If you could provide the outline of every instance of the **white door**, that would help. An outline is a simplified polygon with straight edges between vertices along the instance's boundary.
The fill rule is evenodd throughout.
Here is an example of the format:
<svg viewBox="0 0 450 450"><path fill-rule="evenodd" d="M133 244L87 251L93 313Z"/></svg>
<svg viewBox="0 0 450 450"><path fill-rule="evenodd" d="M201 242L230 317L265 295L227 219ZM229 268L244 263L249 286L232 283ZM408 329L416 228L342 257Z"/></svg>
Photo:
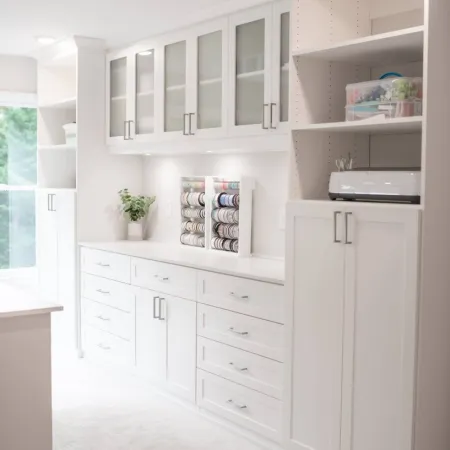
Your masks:
<svg viewBox="0 0 450 450"><path fill-rule="evenodd" d="M167 388L178 396L195 403L196 383L196 302L169 296L164 296L164 302L167 308L163 313L167 323Z"/></svg>
<svg viewBox="0 0 450 450"><path fill-rule="evenodd" d="M115 145L122 144L126 141L130 140L132 123L129 121L134 119L134 113L131 106L133 73L132 60L129 51L107 56L106 109L106 119L107 124L106 131L106 142L111 145Z"/></svg>
<svg viewBox="0 0 450 450"><path fill-rule="evenodd" d="M163 384L166 379L167 345L167 322L165 319L165 307L160 294L149 290L136 288L136 365L139 372L158 384Z"/></svg>
<svg viewBox="0 0 450 450"><path fill-rule="evenodd" d="M271 45L272 34L271 30L272 4L261 7L249 9L230 17L230 65L229 78L230 82L229 109L229 129L231 134L238 135L266 133L270 131L270 99L271 86L270 81L272 60Z"/></svg>
<svg viewBox="0 0 450 450"><path fill-rule="evenodd" d="M414 385L416 342L416 320L418 296L419 256L419 234L420 210L408 206L354 205L345 211L348 233L344 238L346 255L346 282L343 390L342 437L341 450L408 450L412 449Z"/></svg>
<svg viewBox="0 0 450 450"><path fill-rule="evenodd" d="M192 73L189 77L189 93L192 97L189 102L194 107L189 112L190 127L189 131L190 135L198 137L226 137L227 130L228 62L228 20L225 18L203 24L192 29L188 56L189 60L195 62L190 66Z"/></svg>
<svg viewBox="0 0 450 450"><path fill-rule="evenodd" d="M274 3L273 7L272 26L272 59L271 88L271 98L269 120L269 127L275 132L287 132L289 128L289 74L290 52L290 16L291 0L284 0Z"/></svg>
<svg viewBox="0 0 450 450"><path fill-rule="evenodd" d="M287 333L289 337L286 367L285 410L285 444L287 449L304 450L340 450L341 413L341 397L343 342L344 296L344 255L342 215L339 211L339 205L326 202L309 202L305 201L288 204L286 257L288 308Z"/></svg>
<svg viewBox="0 0 450 450"><path fill-rule="evenodd" d="M46 190L44 191L37 191L37 234L36 238L37 248L37 263L39 283L39 295L42 300L53 303L58 303L58 286L57 269L58 265L57 218L55 203L56 192Z"/></svg>

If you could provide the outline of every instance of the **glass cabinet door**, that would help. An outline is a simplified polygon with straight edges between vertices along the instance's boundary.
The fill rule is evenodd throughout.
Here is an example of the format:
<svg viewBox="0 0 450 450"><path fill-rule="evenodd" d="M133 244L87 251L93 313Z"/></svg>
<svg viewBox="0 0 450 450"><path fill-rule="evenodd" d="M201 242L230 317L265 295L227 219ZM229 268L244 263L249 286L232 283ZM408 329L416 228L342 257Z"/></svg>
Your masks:
<svg viewBox="0 0 450 450"><path fill-rule="evenodd" d="M139 52L136 56L136 88L135 97L136 101L135 106L135 131L136 135L154 134L155 130L155 49L150 49Z"/></svg>
<svg viewBox="0 0 450 450"><path fill-rule="evenodd" d="M164 48L164 119L164 132L181 132L185 133L186 100L187 64L187 48L186 41L182 41L167 45Z"/></svg>
<svg viewBox="0 0 450 450"><path fill-rule="evenodd" d="M197 49L198 59L197 76L196 80L197 84L197 107L196 130L216 129L223 126L223 85L224 81L223 76L223 53L222 55L223 34L221 30L197 37Z"/></svg>
<svg viewBox="0 0 450 450"><path fill-rule="evenodd" d="M278 118L280 122L288 122L289 118L289 75L290 35L290 12L281 13L280 22L281 31L280 29L281 39L280 50L281 54L279 72L280 70L280 84L279 88L280 96L278 112L280 113Z"/></svg>
<svg viewBox="0 0 450 450"><path fill-rule="evenodd" d="M109 74L110 79L109 100L109 138L119 138L123 139L126 135L127 117L126 118L127 110L127 57L123 57L110 61Z"/></svg>

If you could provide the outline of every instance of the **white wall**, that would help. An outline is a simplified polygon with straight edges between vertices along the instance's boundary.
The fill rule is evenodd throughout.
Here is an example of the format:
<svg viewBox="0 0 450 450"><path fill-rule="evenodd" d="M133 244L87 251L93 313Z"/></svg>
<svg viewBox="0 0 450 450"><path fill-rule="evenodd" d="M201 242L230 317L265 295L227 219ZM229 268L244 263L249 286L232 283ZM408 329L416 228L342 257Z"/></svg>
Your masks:
<svg viewBox="0 0 450 450"><path fill-rule="evenodd" d="M5 91L27 93L36 93L37 89L37 63L33 58L17 56L4 55L0 55L0 91Z"/></svg>
<svg viewBox="0 0 450 450"><path fill-rule="evenodd" d="M278 257L284 257L284 228L284 213L287 196L287 167L288 155L281 153L265 153L267 154L222 155L206 155L167 157L146 157L144 168L144 187L146 195L157 195L157 202L150 219L150 230L151 238L158 241L178 243L180 234L180 215L179 211L180 185L180 176L205 176L212 175L217 176L236 177L242 175L253 177L256 182L253 205L253 253L259 256Z"/></svg>

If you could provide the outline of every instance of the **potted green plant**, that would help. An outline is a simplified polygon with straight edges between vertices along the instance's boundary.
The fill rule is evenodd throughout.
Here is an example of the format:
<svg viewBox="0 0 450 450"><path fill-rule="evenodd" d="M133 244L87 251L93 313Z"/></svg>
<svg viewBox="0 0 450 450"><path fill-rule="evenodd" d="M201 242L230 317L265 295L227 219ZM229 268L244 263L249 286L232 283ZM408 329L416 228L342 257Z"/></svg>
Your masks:
<svg viewBox="0 0 450 450"><path fill-rule="evenodd" d="M135 196L131 195L128 189L124 189L119 192L121 203L121 211L128 220L128 240L142 240L144 235L143 223L149 212L151 205L155 202L156 198L155 196L141 196L143 195Z"/></svg>

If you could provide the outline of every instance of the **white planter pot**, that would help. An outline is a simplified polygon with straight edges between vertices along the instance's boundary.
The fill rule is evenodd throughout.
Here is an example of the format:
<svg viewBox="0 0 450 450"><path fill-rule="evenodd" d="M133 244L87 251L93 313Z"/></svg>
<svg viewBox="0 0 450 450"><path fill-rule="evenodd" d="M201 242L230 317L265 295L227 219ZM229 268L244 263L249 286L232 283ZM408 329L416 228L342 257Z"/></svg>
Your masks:
<svg viewBox="0 0 450 450"><path fill-rule="evenodd" d="M128 225L128 240L133 241L139 241L143 240L143 228L142 223L136 222L129 222Z"/></svg>

